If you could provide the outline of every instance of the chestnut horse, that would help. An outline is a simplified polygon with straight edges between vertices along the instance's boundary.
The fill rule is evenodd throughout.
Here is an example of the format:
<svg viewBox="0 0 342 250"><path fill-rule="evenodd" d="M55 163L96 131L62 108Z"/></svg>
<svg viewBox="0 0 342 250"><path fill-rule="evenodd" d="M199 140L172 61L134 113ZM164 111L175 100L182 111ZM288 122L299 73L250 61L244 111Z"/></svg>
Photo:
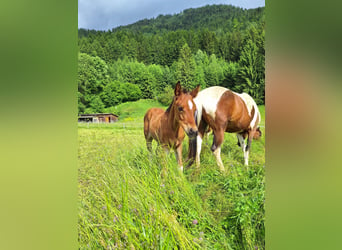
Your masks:
<svg viewBox="0 0 342 250"><path fill-rule="evenodd" d="M200 155L202 140L208 126L212 129L214 137L211 149L215 156L218 165L223 172L224 168L220 154L224 136L224 132L236 133L238 140L238 144L244 152L244 164L248 166L248 160L250 149L252 139L256 139L260 138L261 134L260 128L258 126L261 119L260 113L254 100L246 93L239 94L223 87L215 86L202 90L194 100L198 110L197 122L198 126L198 131L197 140L189 140L189 158L193 159L196 155L196 164L198 168L200 164ZM247 137L247 143L245 146L245 139Z"/></svg>
<svg viewBox="0 0 342 250"><path fill-rule="evenodd" d="M199 90L199 86L189 93L188 93L181 89L180 82L177 82L174 92L174 96L172 102L166 111L159 108L152 108L148 110L144 117L144 133L148 150L152 151L152 143L153 139L157 141L163 147L166 152L168 152L170 148L175 150L176 158L181 171L183 171L182 158L182 142L186 133L189 138L196 138L198 131L195 120L196 108L193 98L197 96Z"/></svg>

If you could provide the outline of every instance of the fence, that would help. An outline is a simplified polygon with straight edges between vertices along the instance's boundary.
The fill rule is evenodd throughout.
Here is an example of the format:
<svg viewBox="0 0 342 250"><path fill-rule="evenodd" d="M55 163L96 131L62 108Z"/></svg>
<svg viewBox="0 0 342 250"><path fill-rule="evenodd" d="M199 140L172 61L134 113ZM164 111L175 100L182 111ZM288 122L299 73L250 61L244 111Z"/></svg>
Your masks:
<svg viewBox="0 0 342 250"><path fill-rule="evenodd" d="M127 129L143 129L143 121L141 122L124 122L106 123L91 123L79 122L78 125L79 128L104 128Z"/></svg>

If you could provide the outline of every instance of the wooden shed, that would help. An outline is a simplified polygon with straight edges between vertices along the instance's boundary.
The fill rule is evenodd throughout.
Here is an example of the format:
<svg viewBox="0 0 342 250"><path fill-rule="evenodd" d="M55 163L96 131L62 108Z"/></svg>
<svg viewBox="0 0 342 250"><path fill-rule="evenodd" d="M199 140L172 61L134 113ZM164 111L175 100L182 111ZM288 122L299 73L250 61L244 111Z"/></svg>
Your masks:
<svg viewBox="0 0 342 250"><path fill-rule="evenodd" d="M112 123L118 121L118 116L114 114L110 113L97 113L93 114L83 114L79 115L78 120L78 122L82 122L97 123Z"/></svg>

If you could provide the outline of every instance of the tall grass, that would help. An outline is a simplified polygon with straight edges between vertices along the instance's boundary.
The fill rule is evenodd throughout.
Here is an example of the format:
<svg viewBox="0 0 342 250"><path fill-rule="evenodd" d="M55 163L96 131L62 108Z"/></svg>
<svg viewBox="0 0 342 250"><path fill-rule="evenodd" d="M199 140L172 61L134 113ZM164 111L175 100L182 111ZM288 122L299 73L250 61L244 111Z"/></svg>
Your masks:
<svg viewBox="0 0 342 250"><path fill-rule="evenodd" d="M243 155L237 145L235 135L226 134L221 156L227 170L224 174L219 171L210 149L211 138L204 140L201 158L201 166L198 170L194 166L180 173L173 153L166 155L158 151L150 155L146 148L142 128L126 130L112 125L92 126L79 125L79 239L80 249L195 249L199 248L210 249L264 249L264 243L264 139L252 143L249 167L242 166ZM184 142L183 156L187 155L187 142Z"/></svg>

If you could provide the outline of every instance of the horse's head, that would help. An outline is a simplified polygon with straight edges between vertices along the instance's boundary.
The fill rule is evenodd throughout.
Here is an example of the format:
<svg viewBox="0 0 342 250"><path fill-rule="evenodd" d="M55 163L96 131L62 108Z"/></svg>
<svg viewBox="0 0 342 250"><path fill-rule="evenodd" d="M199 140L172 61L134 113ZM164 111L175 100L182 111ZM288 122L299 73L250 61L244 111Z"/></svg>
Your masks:
<svg viewBox="0 0 342 250"><path fill-rule="evenodd" d="M262 135L262 131L261 133L260 127L258 127L255 132L253 136L253 139L257 139L256 140L260 138Z"/></svg>
<svg viewBox="0 0 342 250"><path fill-rule="evenodd" d="M175 88L174 95L175 93L174 101L175 119L178 119L178 121L180 125L184 130L189 137L190 138L197 136L198 131L195 119L195 116L197 112L197 109L195 104L193 100L197 95L199 91L200 86L198 86L193 90L189 93L182 91L182 89L179 81L178 81Z"/></svg>

